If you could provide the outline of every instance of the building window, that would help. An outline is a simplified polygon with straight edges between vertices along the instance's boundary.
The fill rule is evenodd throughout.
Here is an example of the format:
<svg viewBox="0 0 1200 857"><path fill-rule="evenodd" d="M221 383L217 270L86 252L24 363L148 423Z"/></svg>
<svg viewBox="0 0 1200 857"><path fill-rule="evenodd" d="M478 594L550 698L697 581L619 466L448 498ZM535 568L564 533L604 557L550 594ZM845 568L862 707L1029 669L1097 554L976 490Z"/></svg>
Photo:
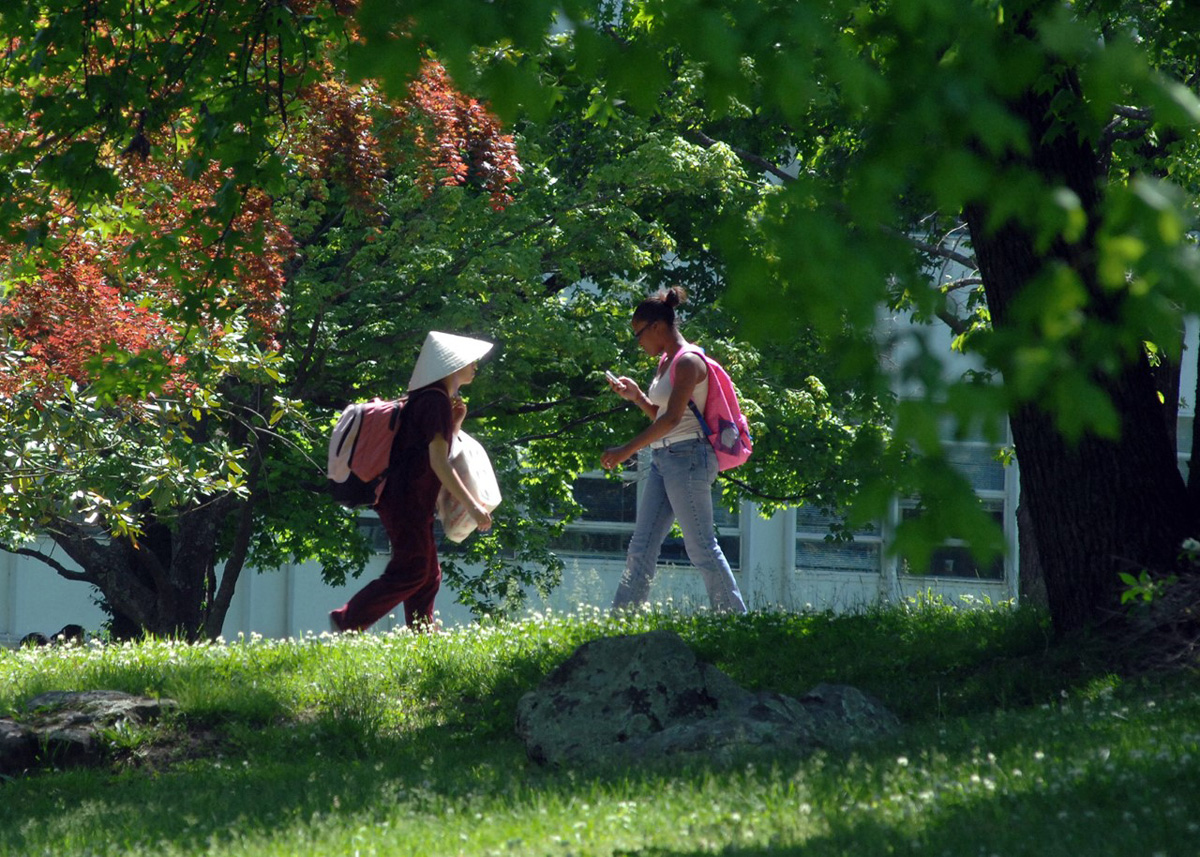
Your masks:
<svg viewBox="0 0 1200 857"><path fill-rule="evenodd" d="M947 459L970 483L978 495L1003 498L1005 487L1005 467L998 457L1001 450L1000 446L982 442L946 443Z"/></svg>
<svg viewBox="0 0 1200 857"><path fill-rule="evenodd" d="M362 511L357 518L357 525L359 530L366 538L373 552L377 554L390 554L390 544L381 522L376 513L372 511Z"/></svg>
<svg viewBox="0 0 1200 857"><path fill-rule="evenodd" d="M882 574L887 560L881 526L876 525L852 532L846 540L830 537L831 527L840 523L839 519L811 507L803 506L796 509L795 568L799 573L832 574L848 572L862 574ZM1005 467L998 457L1000 445L979 441L947 443L947 459L968 480L987 512L1003 530L1008 517ZM936 548L928 565L915 569L905 557L898 558L898 573L905 575L990 580L1003 580L1005 576L1004 559L1000 558L981 566L961 540L949 540ZM899 520L910 520L921 513L916 498L899 500L890 523L894 525Z"/></svg>
<svg viewBox="0 0 1200 857"><path fill-rule="evenodd" d="M599 471L582 475L573 484L574 499L583 507L583 513L552 541L551 548L561 556L623 562L636 521L637 505L640 494L636 468L625 470L620 480L608 478ZM719 504L719 489L713 488L714 518L719 544L733 570L740 568L740 514L736 511L731 513ZM658 564L691 565L683 541L676 528L663 543Z"/></svg>
<svg viewBox="0 0 1200 857"><path fill-rule="evenodd" d="M1004 464L999 460L1000 446L984 442L957 442L946 444L948 460L971 484L985 511L1003 531L1007 516L1006 472ZM962 540L948 540L934 550L929 562L924 568L916 568L904 557L900 558L899 572L906 575L1003 581L1005 574L1004 557L997 557L991 562L981 565ZM900 503L900 516L902 520L911 520L921 514L917 502L906 500Z"/></svg>
<svg viewBox="0 0 1200 857"><path fill-rule="evenodd" d="M948 540L933 551L928 564L925 568L914 568L907 558L900 557L900 572L907 575L990 580L1004 580L1004 557L997 557L989 563L981 565L961 540ZM1004 502L997 499L982 499L985 512L1003 529L1004 523ZM920 515L920 509L907 503L901 507L901 517L907 521Z"/></svg>
<svg viewBox="0 0 1200 857"><path fill-rule="evenodd" d="M368 542L373 553L385 555L390 554L391 548L389 540L377 513L371 510L362 510L357 517L357 524L359 531L363 533ZM446 555L463 552L465 548L465 543L457 543L444 538L443 528L439 519L435 516L433 527L434 539L439 555Z"/></svg>
<svg viewBox="0 0 1200 857"><path fill-rule="evenodd" d="M796 548L795 565L798 571L817 574L843 572L879 574L881 570L882 541L878 527L872 526L851 533L849 541L834 539L830 534L833 525L840 523L840 519L809 506L803 506L796 509Z"/></svg>
<svg viewBox="0 0 1200 857"><path fill-rule="evenodd" d="M584 509L579 517L567 527L563 533L552 540L551 547L558 555L578 558L605 559L623 558L633 529L636 516L637 491L636 472L625 471L620 479L605 478L601 473L586 474L575 480L572 489L575 500Z"/></svg>

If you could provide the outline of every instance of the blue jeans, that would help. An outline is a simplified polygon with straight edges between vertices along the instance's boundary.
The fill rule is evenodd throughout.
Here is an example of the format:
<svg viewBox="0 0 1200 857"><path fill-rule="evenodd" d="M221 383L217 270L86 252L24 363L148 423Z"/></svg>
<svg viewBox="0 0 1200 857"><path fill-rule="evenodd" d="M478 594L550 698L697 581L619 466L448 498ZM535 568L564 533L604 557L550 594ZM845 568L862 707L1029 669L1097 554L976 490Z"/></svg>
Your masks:
<svg viewBox="0 0 1200 857"><path fill-rule="evenodd" d="M688 557L701 572L712 609L744 613L746 608L729 565L717 541L714 523L711 488L717 474L716 454L706 439L695 439L651 450L652 465L645 477L646 483L638 505L635 530L629 545L625 569L613 601L613 609L646 603L662 545L674 521L678 519Z"/></svg>

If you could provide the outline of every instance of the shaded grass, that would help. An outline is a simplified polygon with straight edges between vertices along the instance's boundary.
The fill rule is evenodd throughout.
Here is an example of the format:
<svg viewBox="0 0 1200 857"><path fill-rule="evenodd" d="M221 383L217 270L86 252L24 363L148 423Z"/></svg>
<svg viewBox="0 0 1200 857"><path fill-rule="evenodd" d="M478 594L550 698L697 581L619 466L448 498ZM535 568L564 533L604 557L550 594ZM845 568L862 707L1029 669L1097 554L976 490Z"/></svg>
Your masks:
<svg viewBox="0 0 1200 857"><path fill-rule="evenodd" d="M103 770L46 772L0 785L0 855L73 854L286 855L299 854L768 854L1197 854L1196 795L1200 793L1200 701L1188 675L1130 683L1107 673L1085 645L1050 646L1042 615L1021 609L951 610L936 602L857 615L757 614L745 618L651 614L618 621L592 611L419 638L406 634L185 646L153 642L135 646L0 654L0 707L10 711L41 690L105 687L176 697L183 711L161 738L204 730L217 738L201 755L158 764L149 738ZM545 770L529 764L511 728L519 696L586 639L670 627L743 685L797 695L822 680L853 684L878 696L908 724L899 737L849 753L755 761L727 767L652 765L636 771Z"/></svg>

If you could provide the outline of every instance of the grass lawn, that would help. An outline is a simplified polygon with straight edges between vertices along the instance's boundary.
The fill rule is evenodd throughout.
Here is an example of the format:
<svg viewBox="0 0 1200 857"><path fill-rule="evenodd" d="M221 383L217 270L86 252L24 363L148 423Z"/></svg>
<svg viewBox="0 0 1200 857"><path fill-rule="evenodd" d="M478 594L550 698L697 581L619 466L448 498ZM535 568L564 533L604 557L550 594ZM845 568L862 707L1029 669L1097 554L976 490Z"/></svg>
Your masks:
<svg viewBox="0 0 1200 857"><path fill-rule="evenodd" d="M180 703L180 715L153 730L112 732L113 763L101 770L47 770L0 783L0 855L637 855L1005 855L1200 855L1200 691L1191 672L1125 681L1099 668L1087 645L1051 646L1043 615L1009 608L958 610L934 603L846 616L821 613L730 616L650 614L618 621L591 611L419 637L404 633L188 646L164 642L0 653L0 714L13 715L34 693L105 688L172 697ZM599 636L667 627L678 631L699 653L748 687L798 695L822 680L852 684L879 697L906 722L901 736L852 752L746 760L726 768L653 764L638 770L544 770L527 761L511 727L518 698L580 643Z"/></svg>

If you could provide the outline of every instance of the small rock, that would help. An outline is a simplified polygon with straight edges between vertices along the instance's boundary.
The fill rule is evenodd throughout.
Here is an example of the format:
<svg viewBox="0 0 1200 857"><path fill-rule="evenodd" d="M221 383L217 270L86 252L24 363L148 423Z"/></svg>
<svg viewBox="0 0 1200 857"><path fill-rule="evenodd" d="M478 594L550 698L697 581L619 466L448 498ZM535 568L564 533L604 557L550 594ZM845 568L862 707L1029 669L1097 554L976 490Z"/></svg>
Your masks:
<svg viewBox="0 0 1200 857"><path fill-rule="evenodd" d="M143 725L178 707L174 700L146 698L108 689L78 692L48 692L29 700L25 707L27 715L19 722L9 718L0 719L0 774L13 776L38 765L82 765L103 763L107 744L99 737L101 732L122 724Z"/></svg>

